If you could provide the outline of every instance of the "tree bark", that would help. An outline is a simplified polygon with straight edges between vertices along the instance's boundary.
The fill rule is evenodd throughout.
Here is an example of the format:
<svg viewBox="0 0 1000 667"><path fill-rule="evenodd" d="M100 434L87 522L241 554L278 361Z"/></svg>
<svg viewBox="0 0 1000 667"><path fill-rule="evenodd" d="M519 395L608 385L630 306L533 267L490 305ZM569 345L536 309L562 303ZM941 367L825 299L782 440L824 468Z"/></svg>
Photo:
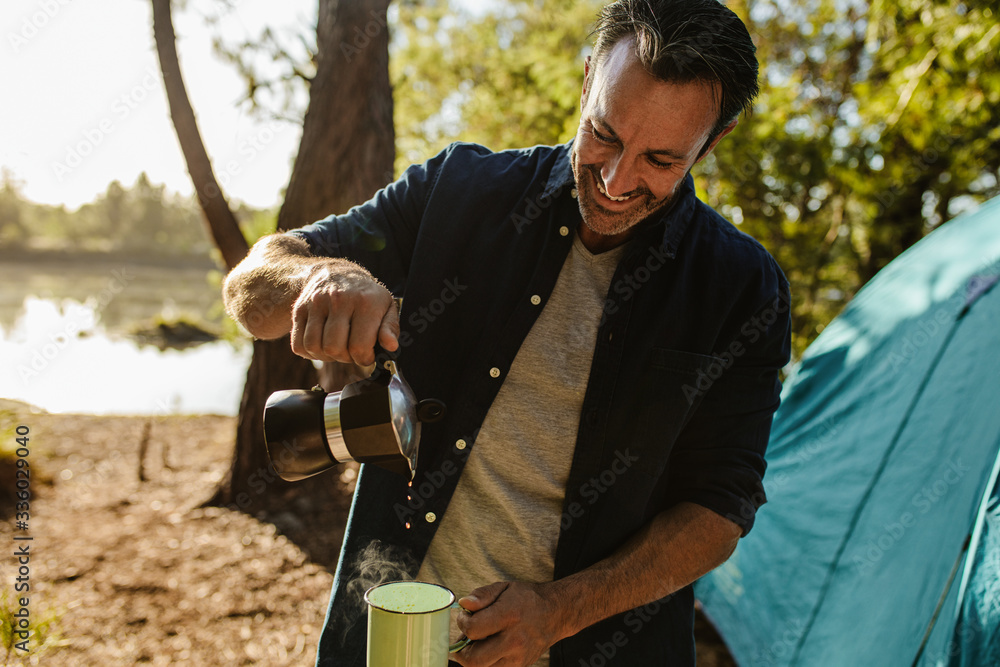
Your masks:
<svg viewBox="0 0 1000 667"><path fill-rule="evenodd" d="M298 227L334 213L346 212L350 207L365 201L392 178L394 155L393 101L388 69L388 33L385 14L390 0L320 0L317 30L317 71L310 88L310 102L304 120L302 139L285 198L278 217L278 229L283 230Z"/></svg>
<svg viewBox="0 0 1000 667"><path fill-rule="evenodd" d="M391 179L395 151L392 118L392 94L388 72L388 31L386 27L387 0L320 0L317 29L317 70L310 89L310 100L304 120L302 138L278 221L278 231L298 227L334 213L341 213L368 198ZM235 452L230 472L209 503L233 506L251 514L287 511L291 501L306 499L305 507L316 507L337 490L327 474L290 485L275 478L262 488L262 472L273 474L265 453L262 422L264 404L270 393L279 389L307 388L315 383L316 374L311 364L291 354L288 337L276 342L256 341L239 414ZM339 390L353 375L353 366L326 365L323 384L328 391Z"/></svg>
<svg viewBox="0 0 1000 667"><path fill-rule="evenodd" d="M217 181L203 142L181 73L176 47L176 38L172 21L170 0L152 0L154 37L172 121L208 227L228 269L235 267L246 255L249 247Z"/></svg>
<svg viewBox="0 0 1000 667"><path fill-rule="evenodd" d="M278 221L278 231L298 227L366 200L392 177L394 146L392 94L388 72L388 33L386 19L388 0L319 0L317 31L317 71L312 83L300 147ZM313 364L292 354L287 336L279 341L256 341L239 410L235 450L230 470L206 505L225 505L254 515L287 512L293 507L303 509L326 507L338 487L325 475L291 485L278 479L267 458L263 435L263 410L267 397L276 390L311 387L317 379ZM169 0L152 0L155 38L173 123L203 210L216 244L230 270L247 254L248 246L214 176L182 79L177 54ZM327 391L337 390L353 376L352 367L337 367L325 373ZM312 554L327 561L331 554Z"/></svg>

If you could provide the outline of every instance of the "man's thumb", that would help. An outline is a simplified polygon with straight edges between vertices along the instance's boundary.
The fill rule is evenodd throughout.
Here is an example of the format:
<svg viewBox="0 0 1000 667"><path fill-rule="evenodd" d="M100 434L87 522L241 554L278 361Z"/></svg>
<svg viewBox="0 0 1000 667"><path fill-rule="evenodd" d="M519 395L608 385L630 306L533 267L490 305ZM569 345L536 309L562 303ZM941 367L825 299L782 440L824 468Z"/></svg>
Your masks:
<svg viewBox="0 0 1000 667"><path fill-rule="evenodd" d="M459 600L459 605L468 611L473 612L483 609L493 604L508 587L508 582L499 582L478 588L473 591Z"/></svg>

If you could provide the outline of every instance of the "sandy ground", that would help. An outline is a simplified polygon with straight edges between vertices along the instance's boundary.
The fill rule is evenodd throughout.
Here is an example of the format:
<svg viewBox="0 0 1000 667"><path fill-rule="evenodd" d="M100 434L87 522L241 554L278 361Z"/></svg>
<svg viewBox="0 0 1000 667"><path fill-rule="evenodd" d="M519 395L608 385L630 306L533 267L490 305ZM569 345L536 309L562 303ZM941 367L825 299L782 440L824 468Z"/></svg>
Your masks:
<svg viewBox="0 0 1000 667"><path fill-rule="evenodd" d="M346 506L313 513L315 526L300 514L293 530L276 518L288 534L299 537L301 549L272 524L226 509L201 507L229 465L235 419L213 416L156 418L34 414L23 407L0 406L0 437L11 438L16 425L30 428L30 459L33 475L29 530L18 530L11 515L0 525L0 541L13 553L14 536L30 536L30 612L34 620L53 618L54 635L47 647L31 642L28 656L11 655L10 664L67 665L312 665L333 578L329 556L310 559L306 552L328 551L341 540ZM706 625L699 623L699 665L725 667L734 664ZM3 560L2 589L10 593L14 574L13 557ZM139 445L149 423L148 446L140 472ZM331 475L331 483L342 485L346 503L350 476Z"/></svg>

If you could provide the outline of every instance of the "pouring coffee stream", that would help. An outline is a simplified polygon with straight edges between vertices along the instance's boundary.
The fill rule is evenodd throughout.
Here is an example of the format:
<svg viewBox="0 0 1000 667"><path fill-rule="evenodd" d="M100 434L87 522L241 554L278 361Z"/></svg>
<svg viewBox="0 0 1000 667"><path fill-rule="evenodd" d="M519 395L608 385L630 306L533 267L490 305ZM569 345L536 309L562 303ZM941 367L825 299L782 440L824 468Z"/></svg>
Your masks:
<svg viewBox="0 0 1000 667"><path fill-rule="evenodd" d="M286 481L297 481L319 473L340 463L351 461L369 463L414 478L416 468L421 423L431 423L442 419L446 409L444 403L436 399L418 400L404 379L391 355L376 345L376 366L370 377L349 384L340 391L329 393L318 386L310 390L284 390L273 393L268 399L264 411L264 436L269 458L279 476Z"/></svg>

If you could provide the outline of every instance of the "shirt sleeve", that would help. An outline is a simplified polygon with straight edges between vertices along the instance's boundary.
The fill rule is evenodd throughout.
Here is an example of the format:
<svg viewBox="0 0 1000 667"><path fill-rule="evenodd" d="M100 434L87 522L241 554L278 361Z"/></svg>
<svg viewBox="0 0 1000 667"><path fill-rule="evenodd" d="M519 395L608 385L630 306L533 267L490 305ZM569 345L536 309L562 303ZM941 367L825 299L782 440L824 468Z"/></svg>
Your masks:
<svg viewBox="0 0 1000 667"><path fill-rule="evenodd" d="M744 299L753 306L736 310L731 328L734 332L723 349L717 351L715 360L700 372L696 382L684 390L690 399L700 400L700 404L675 445L669 465L668 504L684 501L693 502L712 510L739 525L744 536L751 530L758 507L767 502L762 482L766 466L764 457L773 416L780 402L780 372L788 362L790 354L790 297L787 282L773 260L769 258L770 268Z"/></svg>
<svg viewBox="0 0 1000 667"><path fill-rule="evenodd" d="M379 191L368 201L341 215L332 215L312 224L287 232L291 235L306 241L312 253L318 256L347 258L366 268L394 294L402 295L427 202L447 155L445 151L423 164L411 166L399 179Z"/></svg>

